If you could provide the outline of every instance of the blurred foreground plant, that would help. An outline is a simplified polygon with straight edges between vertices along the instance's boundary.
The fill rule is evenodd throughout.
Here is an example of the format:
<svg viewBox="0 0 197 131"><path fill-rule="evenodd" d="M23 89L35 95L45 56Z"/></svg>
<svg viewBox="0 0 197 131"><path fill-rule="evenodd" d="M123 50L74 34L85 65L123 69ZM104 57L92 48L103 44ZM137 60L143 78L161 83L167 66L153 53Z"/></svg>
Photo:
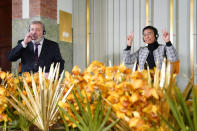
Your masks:
<svg viewBox="0 0 197 131"><path fill-rule="evenodd" d="M170 122L163 117L162 117L163 119L167 124L173 131L179 130L186 131L197 131L197 88L195 85L192 90L192 99L185 100L184 93L182 94L179 88L175 87L174 90L174 92L175 96L173 97L169 96L169 95L166 91L165 94L166 98L168 102L173 116L171 118L176 120L174 122Z"/></svg>
<svg viewBox="0 0 197 131"><path fill-rule="evenodd" d="M72 87L70 88L66 94L64 94L64 91L65 83L61 84L63 76L63 71L60 77L59 76L59 64L57 64L54 69L53 63L52 65L49 73L48 80L45 76L45 73L43 68L43 73L41 68L39 68L39 78L35 80L32 73L28 78L23 77L23 87L25 92L21 91L21 87L16 87L19 93L20 98L14 96L14 94L8 94L12 97L11 98L7 98L7 100L18 112L20 114L24 117L23 118L27 119L35 125L41 130L46 131L50 128L48 127L52 125L57 121L58 117L58 110L57 103L60 99L61 100L65 102L67 96L72 89Z"/></svg>
<svg viewBox="0 0 197 131"><path fill-rule="evenodd" d="M87 95L85 95L85 99L83 96L79 88L77 88L77 91L79 95L80 99L76 97L76 92L73 91L74 98L76 103L77 103L79 109L79 113L74 107L73 104L72 104L68 101L67 101L69 104L71 109L75 116L75 118L74 118L70 115L68 113L65 109L61 108L62 107L59 108L62 119L63 119L66 130L68 131L69 129L67 125L66 118L67 117L82 131L106 131L113 127L119 120L120 119L117 119L113 122L109 124L107 124L109 118L111 113L111 108L108 108L107 111L106 111L103 99L102 100L100 93L97 99L93 102L96 102L96 106L94 111L93 112L91 108L91 104L89 101L87 97Z"/></svg>

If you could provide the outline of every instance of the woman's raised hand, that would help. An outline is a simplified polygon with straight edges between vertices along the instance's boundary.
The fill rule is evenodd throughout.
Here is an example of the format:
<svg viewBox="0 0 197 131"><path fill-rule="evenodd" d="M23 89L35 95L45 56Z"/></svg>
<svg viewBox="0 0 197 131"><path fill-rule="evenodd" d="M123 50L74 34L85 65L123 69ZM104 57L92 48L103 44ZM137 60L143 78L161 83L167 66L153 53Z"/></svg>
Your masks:
<svg viewBox="0 0 197 131"><path fill-rule="evenodd" d="M127 37L127 45L130 46L131 46L134 38L134 32L131 32Z"/></svg>
<svg viewBox="0 0 197 131"><path fill-rule="evenodd" d="M170 35L166 30L162 30L162 37L163 39L166 43L170 41Z"/></svg>

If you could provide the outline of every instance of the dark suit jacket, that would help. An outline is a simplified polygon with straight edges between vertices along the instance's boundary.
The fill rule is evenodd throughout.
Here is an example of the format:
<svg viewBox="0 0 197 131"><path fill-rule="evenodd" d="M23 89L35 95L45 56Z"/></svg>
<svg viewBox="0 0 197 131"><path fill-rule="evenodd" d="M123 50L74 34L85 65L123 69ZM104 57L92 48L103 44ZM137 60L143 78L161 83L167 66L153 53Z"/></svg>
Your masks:
<svg viewBox="0 0 197 131"><path fill-rule="evenodd" d="M36 66L34 63L34 46L32 42L30 42L28 43L26 48L23 48L22 43L21 45L22 40L19 40L17 46L10 51L8 55L8 60L11 61L16 61L19 59L21 59L21 72L37 72L39 66L43 68L44 68L45 65L45 72L49 72L50 66L53 63L57 64L55 63L59 62L60 64L60 72L62 72L64 68L64 61L61 56L58 44L55 42L45 39L44 39L42 47L38 61L38 65Z"/></svg>

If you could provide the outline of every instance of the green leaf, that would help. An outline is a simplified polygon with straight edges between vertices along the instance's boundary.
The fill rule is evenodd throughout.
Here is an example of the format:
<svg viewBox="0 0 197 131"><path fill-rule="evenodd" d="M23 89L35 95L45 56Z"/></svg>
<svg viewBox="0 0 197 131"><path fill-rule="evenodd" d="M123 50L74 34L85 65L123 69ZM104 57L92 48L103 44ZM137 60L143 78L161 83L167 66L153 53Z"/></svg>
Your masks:
<svg viewBox="0 0 197 131"><path fill-rule="evenodd" d="M63 114L67 116L73 123L75 123L80 130L83 130L82 126L76 122L76 120L69 115L64 109L59 106L59 110L63 112Z"/></svg>
<svg viewBox="0 0 197 131"><path fill-rule="evenodd" d="M84 99L81 99L81 103L80 104L79 100L76 95L75 92L73 92L74 98L78 106L83 118L85 123L87 124L88 123L87 120L88 122L88 117L85 112L83 108L84 103L83 100ZM78 92L81 96L81 93L79 89ZM78 89L78 87L76 88ZM81 98L83 98L82 96Z"/></svg>
<svg viewBox="0 0 197 131"><path fill-rule="evenodd" d="M99 99L98 99L94 102L97 102L96 108L94 112L92 112L91 108L90 103L88 100L87 94L85 94L85 98L86 102L84 102L84 98L81 93L79 88L77 88L78 93L80 98L78 98L77 99L76 92L73 92L74 98L76 102L78 107L79 107L80 113L78 113L73 105L68 101L67 101L75 116L75 117L79 122L78 124L77 121L68 114L65 110L60 107L59 110L63 112L62 113L66 115L70 120L71 121L76 124L79 129L79 130L86 131L99 131L103 129L109 117L111 112L111 108L109 109L108 110L105 116L106 117L102 117L104 116L104 102L101 96L101 94L99 94ZM118 122L118 119L112 123L105 128L104 130L108 130ZM80 100L78 99L81 99L82 102L80 104Z"/></svg>
<svg viewBox="0 0 197 131"><path fill-rule="evenodd" d="M92 114L89 101L88 100L87 94L85 94L86 100L87 105L86 105L88 110L87 113L90 123L91 122L93 121L92 116Z"/></svg>
<svg viewBox="0 0 197 131"><path fill-rule="evenodd" d="M79 87L76 88L79 94L81 100L84 100L83 96L82 95ZM82 102L83 102L84 101L82 101Z"/></svg>
<svg viewBox="0 0 197 131"><path fill-rule="evenodd" d="M81 117L72 104L68 101L67 101L71 108L74 114L81 124L85 127L86 127L86 125L82 118Z"/></svg>
<svg viewBox="0 0 197 131"><path fill-rule="evenodd" d="M98 118L99 123L98 124L100 124L102 122L104 114L104 103L105 102L101 101L100 112ZM100 125L96 125L98 126Z"/></svg>
<svg viewBox="0 0 197 131"><path fill-rule="evenodd" d="M70 131L69 130L66 120L62 111L60 109L60 115L63 120L65 128L66 131Z"/></svg>
<svg viewBox="0 0 197 131"><path fill-rule="evenodd" d="M164 93L169 104L172 112L178 124L181 128L182 129L184 130L182 131L186 131L186 127L184 123L183 118L181 116L180 112L178 111L178 107L168 96L165 90L165 93Z"/></svg>
<svg viewBox="0 0 197 131"><path fill-rule="evenodd" d="M11 108L9 107L6 108L6 113L10 119L11 118L13 120L14 120L18 119L18 115L13 115L15 114L11 113L15 111Z"/></svg>
<svg viewBox="0 0 197 131"><path fill-rule="evenodd" d="M186 87L183 92L183 96L185 100L188 100L190 96L191 92L192 94L192 89L194 77L192 76L189 81Z"/></svg>
<svg viewBox="0 0 197 131"><path fill-rule="evenodd" d="M99 118L100 110L102 110L101 107L101 96L99 96L98 102L96 106L96 108L94 114L93 121L93 125L99 125L101 122L102 121L97 118ZM97 128L97 126L94 126L93 129L96 130Z"/></svg>
<svg viewBox="0 0 197 131"><path fill-rule="evenodd" d="M111 112L111 106L108 110L106 115L102 123L99 128L100 131L102 128L103 128L107 121Z"/></svg>
<svg viewBox="0 0 197 131"><path fill-rule="evenodd" d="M3 131L6 131L7 125L6 121L5 123L4 121Z"/></svg>
<svg viewBox="0 0 197 131"><path fill-rule="evenodd" d="M193 98L192 96L193 101L193 105L192 103L193 109L193 120L194 130L197 131L197 97L195 93L194 88L193 88L192 92ZM196 88L196 87L195 86L195 88Z"/></svg>
<svg viewBox="0 0 197 131"><path fill-rule="evenodd" d="M162 119L168 126L169 127L174 131L177 131L175 129L170 122L163 117L160 113L158 113L159 115Z"/></svg>
<svg viewBox="0 0 197 131"><path fill-rule="evenodd" d="M183 110L183 115L184 115L189 125L189 129L190 127L192 131L194 130L193 124L191 119L190 114L184 99L183 96L178 88L175 88L175 91L178 98L178 100L181 106L182 112Z"/></svg>
<svg viewBox="0 0 197 131"><path fill-rule="evenodd" d="M120 119L117 119L117 120L106 127L101 131L106 131L112 128Z"/></svg>

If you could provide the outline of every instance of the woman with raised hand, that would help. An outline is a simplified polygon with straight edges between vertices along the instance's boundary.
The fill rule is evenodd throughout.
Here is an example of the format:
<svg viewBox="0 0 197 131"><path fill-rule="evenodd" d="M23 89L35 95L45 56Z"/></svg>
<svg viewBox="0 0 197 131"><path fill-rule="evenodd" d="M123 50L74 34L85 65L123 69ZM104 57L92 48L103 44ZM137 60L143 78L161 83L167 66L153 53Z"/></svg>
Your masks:
<svg viewBox="0 0 197 131"><path fill-rule="evenodd" d="M149 68L152 69L155 67L157 62L160 69L161 69L163 59L166 57L167 59L168 60L172 62L176 62L178 61L178 57L176 51L176 50L170 41L170 35L168 32L164 31L162 33L162 37L166 44L165 45L161 44L159 44L157 40L159 36L158 32L156 28L152 26L146 26L143 30L143 40L147 45L148 46L141 47L135 52L131 54L130 53L131 48L134 37L134 33L131 33L131 34L127 36L127 47L128 48L124 49L123 54L124 63L130 65L135 63L136 60L139 66L140 70L146 69L148 63Z"/></svg>

